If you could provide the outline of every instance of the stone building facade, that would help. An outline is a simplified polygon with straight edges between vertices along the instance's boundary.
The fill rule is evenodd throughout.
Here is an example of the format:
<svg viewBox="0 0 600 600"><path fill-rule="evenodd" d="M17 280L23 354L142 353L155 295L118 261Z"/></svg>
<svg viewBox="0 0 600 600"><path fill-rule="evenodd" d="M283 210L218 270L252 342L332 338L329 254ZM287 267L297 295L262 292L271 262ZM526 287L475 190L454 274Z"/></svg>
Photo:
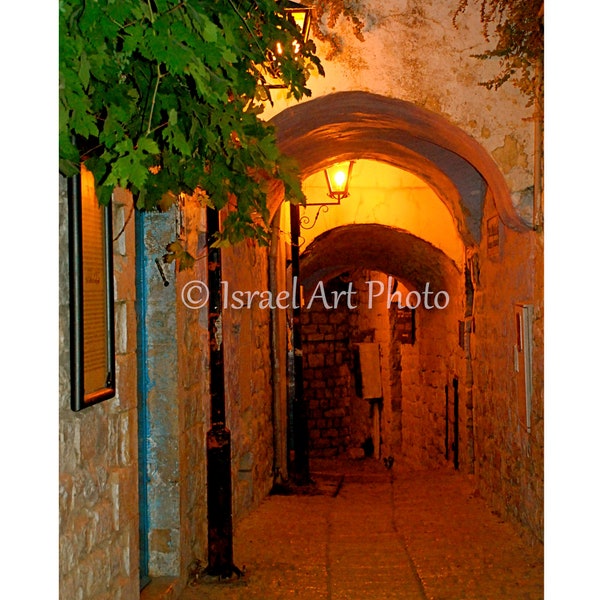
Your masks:
<svg viewBox="0 0 600 600"><path fill-rule="evenodd" d="M453 245L434 231L428 211L401 218L393 190L384 191L381 212L354 220L345 216L329 230L304 232L298 273L306 295L321 279L331 286L350 276L365 307L368 281L386 282L391 275L406 295L428 283L447 291L453 303L442 311L417 308L409 316L380 303L365 311L342 306L330 312L317 304L302 310L303 388L307 407L309 454L390 457L412 468L455 468L474 475L483 496L504 516L525 525L533 538L543 539L543 243L539 217L533 209L542 187L535 168L540 155L533 110L510 84L492 92L477 84L493 74L494 64L471 58L485 47L477 11L467 12L453 28L454 1L367 1L364 41L357 40L347 24L339 22L342 52L324 60L326 77L310 80L314 98L297 104L278 96L264 115L277 126L281 148L298 159L304 181L340 160L374 161L417 175L450 217ZM113 200L117 397L75 413L70 408L68 262L60 260L60 598L83 600L127 600L152 595L176 599L187 582L190 569L207 563L206 440L210 425L209 309L183 302L194 283L207 281L205 208L192 197L166 213L138 214L128 193L116 189ZM254 509L274 485L290 478L289 396L294 314L247 300L243 307L226 309L222 323L226 426L231 430L233 524ZM277 188L271 194L273 238L270 248L259 248L252 241L222 251L222 270L231 290L278 292L291 289L289 211ZM360 344L375 344L379 352L381 399L361 398L357 379ZM166 245L177 238L196 260L189 270L162 261ZM66 182L61 180L61 256L67 257ZM354 180L368 198L377 184L366 176ZM529 335L531 355L525 355L523 340ZM524 372L532 376L527 392Z"/></svg>
<svg viewBox="0 0 600 600"><path fill-rule="evenodd" d="M114 231L124 231L114 245L115 303L117 390L115 398L78 413L71 411L71 397L69 343L69 287L68 260L60 261L60 323L59 470L59 492L60 528L59 532L60 598L130 598L139 595L138 563L136 553L139 546L138 527L137 353L134 222L126 219L133 206L131 196L116 193L114 201ZM61 251L68 255L67 211L67 183L61 180L60 197L60 237Z"/></svg>

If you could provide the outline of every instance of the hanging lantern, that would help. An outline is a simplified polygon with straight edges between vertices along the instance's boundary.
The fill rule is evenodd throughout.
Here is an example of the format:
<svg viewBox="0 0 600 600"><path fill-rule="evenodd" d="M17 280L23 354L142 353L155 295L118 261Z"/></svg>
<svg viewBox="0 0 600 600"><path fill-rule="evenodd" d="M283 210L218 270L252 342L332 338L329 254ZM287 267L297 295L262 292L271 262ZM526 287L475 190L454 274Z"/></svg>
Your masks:
<svg viewBox="0 0 600 600"><path fill-rule="evenodd" d="M309 38L310 28L312 17L312 8L290 0L285 3L284 11L288 20L296 25L302 37L303 43L307 42Z"/></svg>
<svg viewBox="0 0 600 600"><path fill-rule="evenodd" d="M339 163L329 168L324 170L325 176L327 183L329 197L337 201L338 205L342 198L345 198L349 196L349 183L354 161L350 161L346 163Z"/></svg>
<svg viewBox="0 0 600 600"><path fill-rule="evenodd" d="M312 8L290 0L283 1L283 9L286 19L296 27L300 34L303 43L293 40L293 50L294 56L300 54L302 48L302 44L306 44L309 38L312 18ZM267 59L264 65L266 72L265 87L271 89L287 87L281 83L280 58L284 51L282 43L277 41L272 49L267 50Z"/></svg>

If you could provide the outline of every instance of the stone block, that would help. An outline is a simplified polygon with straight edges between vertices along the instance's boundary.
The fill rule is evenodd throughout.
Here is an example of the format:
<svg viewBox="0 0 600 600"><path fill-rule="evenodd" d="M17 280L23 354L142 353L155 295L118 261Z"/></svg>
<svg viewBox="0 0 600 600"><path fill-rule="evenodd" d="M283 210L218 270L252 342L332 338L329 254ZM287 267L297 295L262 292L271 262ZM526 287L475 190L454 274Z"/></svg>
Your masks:
<svg viewBox="0 0 600 600"><path fill-rule="evenodd" d="M317 326L319 334L319 339L324 340L328 337L335 337L336 328L328 322L325 322L318 325Z"/></svg>
<svg viewBox="0 0 600 600"><path fill-rule="evenodd" d="M105 593L111 587L110 568L106 549L95 549L87 555L81 563L79 567L84 584L85 598L95 598Z"/></svg>
<svg viewBox="0 0 600 600"><path fill-rule="evenodd" d="M307 361L310 368L318 369L323 367L325 363L325 358L323 354L312 353L307 356Z"/></svg>
<svg viewBox="0 0 600 600"><path fill-rule="evenodd" d="M135 302L136 296L135 261L135 256L133 255L130 257L125 257L115 256L113 267L114 277L113 282L114 290L114 298L118 301L122 301Z"/></svg>
<svg viewBox="0 0 600 600"><path fill-rule="evenodd" d="M72 528L68 528L69 531L61 532L61 539L58 550L59 568L61 580L76 569L81 555L85 547L85 538L81 535L79 530L72 531Z"/></svg>
<svg viewBox="0 0 600 600"><path fill-rule="evenodd" d="M171 552L173 548L173 539L172 537L173 531L169 529L155 529L151 531L149 538L150 549L154 552L167 553Z"/></svg>
<svg viewBox="0 0 600 600"><path fill-rule="evenodd" d="M67 575L60 575L60 592L61 598L68 598L74 600L84 600L84 593L83 588L79 582L79 577L75 574L70 573Z"/></svg>
<svg viewBox="0 0 600 600"><path fill-rule="evenodd" d="M361 459L365 458L364 448L353 447L355 448L348 448L347 451L348 458L355 460L357 459Z"/></svg>
<svg viewBox="0 0 600 600"><path fill-rule="evenodd" d="M66 524L68 517L74 506L73 481L72 476L67 473L60 473L59 478L59 514L60 518L59 525L61 532L66 529Z"/></svg>
<svg viewBox="0 0 600 600"><path fill-rule="evenodd" d="M86 531L88 535L88 549L90 550L101 545L110 539L114 530L114 515L112 503L108 500L103 500L95 504L94 511L91 515L91 519L87 527Z"/></svg>
<svg viewBox="0 0 600 600"><path fill-rule="evenodd" d="M171 483L162 483L159 475L152 472L150 474L153 484L148 491L148 501L150 518L155 527L159 529L175 529L179 527L179 513L180 487L177 482Z"/></svg>
<svg viewBox="0 0 600 600"><path fill-rule="evenodd" d="M81 421L77 419L61 419L59 426L59 459L61 472L71 474L75 472L81 462L80 438L80 429ZM67 413L70 418L72 413Z"/></svg>
<svg viewBox="0 0 600 600"><path fill-rule="evenodd" d="M104 456L107 450L108 427L105 415L107 404L106 402L91 410L83 414L80 423L80 439L81 459L84 464L93 463L97 456Z"/></svg>
<svg viewBox="0 0 600 600"><path fill-rule="evenodd" d="M328 324L328 321L329 317L327 313L321 312L313 312L311 315L311 322L316 325L324 325ZM319 327L319 330L322 334L322 331Z"/></svg>
<svg viewBox="0 0 600 600"><path fill-rule="evenodd" d="M118 301L114 303L115 333L115 352L118 354L123 354L127 352L128 345L127 341L128 337L128 332L127 303L123 301Z"/></svg>
<svg viewBox="0 0 600 600"><path fill-rule="evenodd" d="M130 353L116 356L116 373L117 395L117 402L120 409L127 410L137 408L137 357L135 353Z"/></svg>
<svg viewBox="0 0 600 600"><path fill-rule="evenodd" d="M342 418L346 416L346 412L344 408L334 408L324 412L324 417L329 419L333 418L340 417Z"/></svg>

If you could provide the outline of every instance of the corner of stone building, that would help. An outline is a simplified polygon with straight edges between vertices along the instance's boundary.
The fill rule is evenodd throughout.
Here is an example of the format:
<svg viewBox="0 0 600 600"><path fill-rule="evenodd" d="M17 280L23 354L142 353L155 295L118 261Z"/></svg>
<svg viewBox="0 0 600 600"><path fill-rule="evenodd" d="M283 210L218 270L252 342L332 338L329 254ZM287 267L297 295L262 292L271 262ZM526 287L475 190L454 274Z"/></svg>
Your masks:
<svg viewBox="0 0 600 600"><path fill-rule="evenodd" d="M505 225L496 211L492 201L487 200L482 223L482 240L479 254L480 284L475 288L474 303L475 332L472 339L474 392L477 399L475 429L475 452L477 481L483 496L505 518L522 530L524 536L537 541L543 541L544 410L543 371L543 297L543 245L540 241L540 233L533 230L518 232ZM532 366L533 386L530 415L531 427L527 431L523 367L517 364L519 331L516 318L517 311L523 304L533 308L533 357Z"/></svg>
<svg viewBox="0 0 600 600"><path fill-rule="evenodd" d="M137 466L137 421L135 279L131 264L135 259L135 234L132 220L124 224L119 239L115 242L114 263L115 278L117 391L115 397L77 412L71 410L71 381L69 339L69 301L68 220L67 179L61 176L59 192L60 236L59 330L60 334L59 377L59 569L61 598L135 597L139 592L137 553L138 543ZM113 217L118 225L121 211L133 206L133 200L120 195L113 203Z"/></svg>

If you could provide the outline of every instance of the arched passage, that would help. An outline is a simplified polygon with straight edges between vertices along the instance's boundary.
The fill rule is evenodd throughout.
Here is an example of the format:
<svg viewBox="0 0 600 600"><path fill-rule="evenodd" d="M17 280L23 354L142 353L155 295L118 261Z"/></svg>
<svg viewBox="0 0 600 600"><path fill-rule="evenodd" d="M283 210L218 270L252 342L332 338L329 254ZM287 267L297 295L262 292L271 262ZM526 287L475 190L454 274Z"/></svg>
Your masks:
<svg viewBox="0 0 600 600"><path fill-rule="evenodd" d="M469 342L473 292L466 257L478 252L485 202L493 202L504 224L519 232L527 230L525 223L514 210L506 182L492 158L478 142L443 117L404 101L364 92L344 92L325 96L287 109L273 118L281 150L297 160L303 180L309 178L331 164L347 160L383 163L395 169L411 173L425 183L450 213L450 226L463 249L453 252L453 258L412 230L385 222L355 222L324 232L296 254L300 282L309 296L320 282L327 282L332 293L343 294L345 284L355 277L363 295L389 282L404 293L446 290L453 301L447 310L425 310L423 306L412 312L412 335L406 332L406 317L390 311L383 293L379 313L358 311L342 316L325 312L313 318L302 313L302 342L314 347L303 349L306 385L311 377L325 377L322 366L334 367L325 389L346 378L345 389L332 392L332 397L351 396L359 366L350 354L357 344L377 343L382 353L384 380L380 415L385 436L382 452L401 448L405 459L421 466L432 466L449 457L450 447L461 454L460 466L472 470L473 460L472 386ZM329 407L328 414L313 414L312 425L318 420L333 438L332 419L341 419L341 407ZM327 338L345 342L345 349L327 347ZM271 204L275 209L283 199L271 194ZM399 210L400 205L389 198L390 210ZM337 421L340 438L344 436L345 425ZM336 372L336 367L345 368L347 373ZM368 197L369 191L363 187L361 194ZM354 305L347 302L346 308L353 311ZM315 318L324 326L315 328Z"/></svg>
<svg viewBox="0 0 600 600"><path fill-rule="evenodd" d="M300 264L300 277L309 292L318 281L328 279L352 268L366 269L386 273L406 283L409 287L421 290L428 282L432 289L442 290L447 288L460 273L456 265L440 250L410 233L382 225L358 224L335 229L325 233L314 241L302 254Z"/></svg>
<svg viewBox="0 0 600 600"><path fill-rule="evenodd" d="M301 321L302 350L304 355L303 382L304 399L307 408L311 458L372 455L385 461L392 457L406 465L417 467L436 467L455 458L451 448L462 445L461 462L471 446L472 432L467 426L467 413L461 415L462 423L457 420L448 395L454 380L462 380L464 356L457 340L456 326L465 313L464 275L459 267L439 249L409 232L380 224L355 224L333 229L317 237L302 254L300 260L300 281L304 288L304 308Z"/></svg>
<svg viewBox="0 0 600 600"><path fill-rule="evenodd" d="M479 242L483 200L489 191L505 224L519 231L526 231L528 227L515 211L506 182L494 161L476 140L437 114L403 101L365 92L352 91L328 95L288 108L273 118L272 123L276 126L281 150L296 159L304 178L333 162L361 158L383 161L416 174L429 184L453 213L457 228L467 245Z"/></svg>

